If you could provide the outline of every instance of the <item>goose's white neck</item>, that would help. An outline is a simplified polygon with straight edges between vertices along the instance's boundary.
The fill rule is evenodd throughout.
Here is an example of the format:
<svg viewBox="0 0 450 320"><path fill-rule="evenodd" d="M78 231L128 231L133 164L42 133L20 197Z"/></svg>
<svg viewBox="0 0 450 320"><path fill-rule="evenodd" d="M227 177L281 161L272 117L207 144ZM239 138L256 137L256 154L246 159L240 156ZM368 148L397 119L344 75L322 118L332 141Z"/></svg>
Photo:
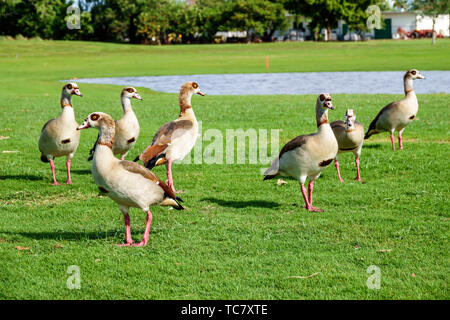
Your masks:
<svg viewBox="0 0 450 320"><path fill-rule="evenodd" d="M329 123L327 122L328 123L324 123L318 127L318 131L317 131L319 135L322 134L328 135L331 134L334 136L334 134Z"/></svg>
<svg viewBox="0 0 450 320"><path fill-rule="evenodd" d="M191 98L193 94L192 92L184 88L182 88L180 92L179 98L180 114L182 114L189 110L192 110L191 99Z"/></svg>
<svg viewBox="0 0 450 320"><path fill-rule="evenodd" d="M184 96L184 101L183 101L185 105L187 105L191 106L191 99L193 94L190 92Z"/></svg>
<svg viewBox="0 0 450 320"><path fill-rule="evenodd" d="M100 168L109 168L114 161L114 159L117 160L114 156L112 148L114 142L115 128L111 128L106 126L101 126L99 129L99 138L96 147L93 160L93 166Z"/></svg>
<svg viewBox="0 0 450 320"><path fill-rule="evenodd" d="M129 111L132 111L132 108L130 98L123 96L121 96L122 107L124 112L125 113Z"/></svg>
<svg viewBox="0 0 450 320"><path fill-rule="evenodd" d="M62 108L68 107L72 108L72 97L71 95L67 96L63 94L61 96L60 103Z"/></svg>
<svg viewBox="0 0 450 320"><path fill-rule="evenodd" d="M112 150L108 146L97 144L94 155L92 163L92 172L95 180L97 184L102 184L102 181L104 181L106 176L112 172L115 162L120 161L114 157Z"/></svg>
<svg viewBox="0 0 450 320"><path fill-rule="evenodd" d="M195 114L192 108L187 108L189 109L186 109L182 112L180 113L180 117L186 118L194 120L196 119Z"/></svg>
<svg viewBox="0 0 450 320"><path fill-rule="evenodd" d="M413 86L413 79L404 77L404 87L405 95L408 96L410 94L415 94Z"/></svg>
<svg viewBox="0 0 450 320"><path fill-rule="evenodd" d="M323 108L319 105L317 105L316 108L316 119L317 127L320 129L324 124L328 124L329 127L328 114L328 109L325 109Z"/></svg>
<svg viewBox="0 0 450 320"><path fill-rule="evenodd" d="M59 117L64 121L67 122L74 122L75 120L75 116L73 107L69 106L64 106L63 108L62 106L62 111Z"/></svg>
<svg viewBox="0 0 450 320"><path fill-rule="evenodd" d="M108 146L112 149L112 147L114 143L115 129L114 127L102 126L99 129L99 135L98 144Z"/></svg>
<svg viewBox="0 0 450 320"><path fill-rule="evenodd" d="M117 161L117 158L115 158L111 148L107 145L103 144L97 144L96 147L94 155L94 160L99 163L106 163L111 161L111 159L116 159Z"/></svg>

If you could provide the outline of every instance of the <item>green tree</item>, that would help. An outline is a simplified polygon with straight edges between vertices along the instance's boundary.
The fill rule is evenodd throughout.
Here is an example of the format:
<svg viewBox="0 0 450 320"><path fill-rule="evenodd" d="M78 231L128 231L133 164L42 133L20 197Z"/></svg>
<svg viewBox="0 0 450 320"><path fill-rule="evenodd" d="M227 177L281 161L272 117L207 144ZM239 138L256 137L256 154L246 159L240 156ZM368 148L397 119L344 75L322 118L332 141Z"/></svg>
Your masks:
<svg viewBox="0 0 450 320"><path fill-rule="evenodd" d="M302 1L292 0L286 0L286 7L290 10L296 13L301 14L311 19L309 26L311 30L316 30L316 39L317 37L317 30L324 28L327 32L327 38L330 39L331 35L331 29L336 28L340 19L347 22L350 28L362 31L366 30L366 21L368 17L366 11L369 6L380 1L378 0L306 0Z"/></svg>
<svg viewBox="0 0 450 320"><path fill-rule="evenodd" d="M273 2L266 0L236 0L226 2L222 16L222 23L219 29L224 30L231 30L246 31L247 37L247 42L251 40L251 30L255 36L261 36L272 37L274 30L285 30L288 26L288 22L285 9L281 3Z"/></svg>
<svg viewBox="0 0 450 320"><path fill-rule="evenodd" d="M393 8L399 9L401 10L405 10L409 9L411 5L409 0L394 0L392 4Z"/></svg>
<svg viewBox="0 0 450 320"><path fill-rule="evenodd" d="M19 13L16 9L16 2L18 1L12 0L0 0L0 35L9 35L14 36L18 33L17 28L17 23L16 23L19 18Z"/></svg>
<svg viewBox="0 0 450 320"><path fill-rule="evenodd" d="M449 14L450 10L450 0L415 0L413 3L412 8L419 11L422 16L429 16L432 20L432 44L435 44L436 40L436 34L435 27L436 21L439 15L444 14Z"/></svg>
<svg viewBox="0 0 450 320"><path fill-rule="evenodd" d="M220 28L221 25L225 23L223 17L223 12L225 9L226 2L222 0L197 0L196 5L200 9L199 25L200 39L209 42L213 40L216 33Z"/></svg>
<svg viewBox="0 0 450 320"><path fill-rule="evenodd" d="M141 42L148 43L154 43L161 44L166 42L166 36L169 30L169 14L174 7L169 8L170 2L166 1L149 1L134 21L136 28L137 37Z"/></svg>
<svg viewBox="0 0 450 320"><path fill-rule="evenodd" d="M14 36L20 34L27 37L36 37L60 39L62 34L61 30L67 30L65 19L67 7L72 4L72 1L58 0L0 0L0 18L1 34L8 34Z"/></svg>
<svg viewBox="0 0 450 320"><path fill-rule="evenodd" d="M151 1L141 0L86 0L87 5L91 7L92 22L94 30L94 38L98 40L109 41L130 42L135 43L139 42L137 35L137 29L135 21L145 7L147 2L156 2L156 0Z"/></svg>
<svg viewBox="0 0 450 320"><path fill-rule="evenodd" d="M201 9L195 4L179 4L174 6L169 17L169 28L171 32L182 36L180 41L184 43L189 43L198 39L202 30L203 18Z"/></svg>
<svg viewBox="0 0 450 320"><path fill-rule="evenodd" d="M357 32L361 35L364 32L368 31L367 23L368 17L367 11L368 7L372 5L377 4L378 0L360 0L354 1L349 5L350 10L345 13L343 19L348 25L350 30L353 30Z"/></svg>

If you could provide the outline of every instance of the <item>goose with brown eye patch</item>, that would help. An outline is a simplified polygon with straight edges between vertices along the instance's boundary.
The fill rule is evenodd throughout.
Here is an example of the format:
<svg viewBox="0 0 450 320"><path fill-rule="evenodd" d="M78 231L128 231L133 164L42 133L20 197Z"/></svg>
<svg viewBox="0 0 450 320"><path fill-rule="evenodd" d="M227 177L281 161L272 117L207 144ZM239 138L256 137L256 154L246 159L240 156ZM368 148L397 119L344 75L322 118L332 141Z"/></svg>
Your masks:
<svg viewBox="0 0 450 320"><path fill-rule="evenodd" d="M147 168L151 169L155 166L166 164L166 169L169 187L175 192L182 192L180 191L175 191L172 174L172 163L177 160L182 160L192 149L196 142L198 135L198 123L191 104L191 99L194 94L204 96L204 94L200 89L199 85L195 82L188 82L183 84L180 90L179 97L180 114L176 120L168 122L161 126L153 138L151 143L134 161L142 160Z"/></svg>
<svg viewBox="0 0 450 320"><path fill-rule="evenodd" d="M80 91L76 83L70 83L63 87L63 90L66 96L75 95L82 97L83 96Z"/></svg>
<svg viewBox="0 0 450 320"><path fill-rule="evenodd" d="M166 206L170 206L178 210L182 210L181 199L176 196L171 189L152 172L137 163L118 159L113 155L113 141L116 134L116 122L107 114L100 112L95 112L87 117L84 123L77 128L80 130L91 127L99 129L99 136L94 155L91 169L94 180L98 188L110 198L116 202L124 216L126 231L126 240L124 244L120 244L117 246L145 246L149 240L149 233L152 220L152 214L149 207L153 205ZM130 219L129 212L130 208L138 208L142 210L146 213L146 225L144 235L142 241L135 244L131 236Z"/></svg>
<svg viewBox="0 0 450 320"><path fill-rule="evenodd" d="M115 121L116 131L113 147L113 153L116 155L120 155L122 161L127 154L135 145L140 133L140 126L137 117L132 109L131 102L132 99L142 100L142 99L137 90L132 87L126 87L122 89L121 98L122 108L124 113L121 119ZM97 141L95 142L93 147L90 151L90 154L88 160L92 160L95 150Z"/></svg>
<svg viewBox="0 0 450 320"><path fill-rule="evenodd" d="M360 175L360 159L359 161L364 140L364 129L362 124L356 121L356 116L353 109L347 109L345 117L345 122L340 120L335 121L330 124L335 136L338 143L338 153L352 152L354 154L357 173L355 180L362 182ZM336 154L334 161L338 176L341 183L343 182L339 169L339 165Z"/></svg>
<svg viewBox="0 0 450 320"><path fill-rule="evenodd" d="M53 181L53 185L59 185L56 178L54 160L57 157L66 156L67 179L66 184L72 184L70 172L71 161L76 151L79 144L80 132L76 130L78 125L75 119L74 111L72 103L72 95L82 96L76 83L68 83L62 87L60 102L62 110L61 114L56 118L48 121L42 129L38 144L41 152L41 161L50 163Z"/></svg>
<svg viewBox="0 0 450 320"><path fill-rule="evenodd" d="M328 110L335 110L331 102L331 95L324 93L319 95L316 101L316 110L317 132L312 134L298 136L286 144L281 150L279 155L273 162L270 168L264 174L264 180L272 179L280 175L289 176L293 177L298 180L303 198L305 203L305 208L309 211L317 212L322 210L312 206L312 196L314 181L319 177L321 173L333 160L336 156L338 151L338 145L335 137L328 120ZM304 184L307 177L309 181L308 188L308 195Z"/></svg>
<svg viewBox="0 0 450 320"><path fill-rule="evenodd" d="M367 132L366 131L365 139L370 138L373 134L377 134L383 132L389 132L391 141L392 148L395 152L395 145L394 132L398 131L399 150L403 149L402 138L402 134L407 125L416 117L419 105L413 86L413 81L417 79L425 79L418 69L411 69L406 72L403 78L405 97L401 100L392 102L381 109L371 123Z"/></svg>

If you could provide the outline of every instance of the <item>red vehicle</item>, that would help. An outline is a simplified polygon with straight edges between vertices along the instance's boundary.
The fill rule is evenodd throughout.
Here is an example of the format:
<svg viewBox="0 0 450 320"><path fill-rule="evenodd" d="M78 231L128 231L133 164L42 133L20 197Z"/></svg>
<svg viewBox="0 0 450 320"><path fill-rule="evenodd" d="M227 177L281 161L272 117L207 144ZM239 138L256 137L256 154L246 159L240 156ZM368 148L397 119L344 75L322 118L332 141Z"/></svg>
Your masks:
<svg viewBox="0 0 450 320"><path fill-rule="evenodd" d="M433 34L433 30L429 29L425 29L421 30L415 29L411 31L407 31L400 27L399 26L397 31L399 35L403 38L414 38L412 39L421 38L431 38ZM436 38L442 38L443 36L435 31L434 31Z"/></svg>

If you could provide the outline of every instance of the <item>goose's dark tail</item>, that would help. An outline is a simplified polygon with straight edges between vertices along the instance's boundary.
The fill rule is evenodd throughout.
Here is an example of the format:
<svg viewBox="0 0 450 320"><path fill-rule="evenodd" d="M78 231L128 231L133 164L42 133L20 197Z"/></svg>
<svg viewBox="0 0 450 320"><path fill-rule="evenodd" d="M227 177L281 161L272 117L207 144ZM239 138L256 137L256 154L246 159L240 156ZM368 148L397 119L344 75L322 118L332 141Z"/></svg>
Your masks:
<svg viewBox="0 0 450 320"><path fill-rule="evenodd" d="M47 157L43 154L41 154L41 158L40 156L41 161L45 163L49 163L49 161Z"/></svg>
<svg viewBox="0 0 450 320"><path fill-rule="evenodd" d="M162 202L162 205L165 206L170 206L177 210L184 210L184 207L179 203L182 202L184 201L180 198L179 197L173 198L166 194L166 196Z"/></svg>
<svg viewBox="0 0 450 320"><path fill-rule="evenodd" d="M154 167L155 167L159 159L164 158L165 156L164 152L163 154L161 154L149 160L145 165L145 167L149 169L150 170Z"/></svg>

